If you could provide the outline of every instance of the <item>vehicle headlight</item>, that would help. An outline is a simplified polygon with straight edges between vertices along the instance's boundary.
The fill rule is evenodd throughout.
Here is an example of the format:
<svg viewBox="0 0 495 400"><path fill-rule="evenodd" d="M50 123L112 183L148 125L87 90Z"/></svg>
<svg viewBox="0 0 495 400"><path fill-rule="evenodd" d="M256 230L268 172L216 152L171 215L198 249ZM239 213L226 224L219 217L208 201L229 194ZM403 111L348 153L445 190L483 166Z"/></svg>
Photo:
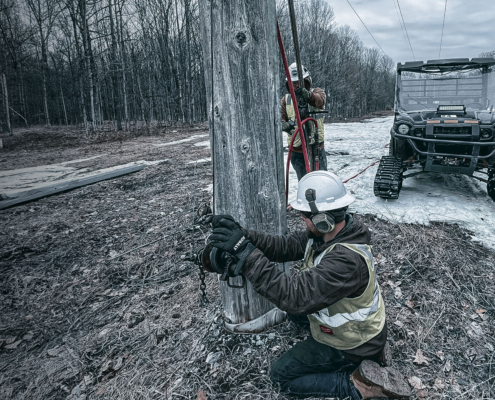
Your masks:
<svg viewBox="0 0 495 400"><path fill-rule="evenodd" d="M409 126L405 124L402 124L398 126L398 129L399 133L404 135L408 134L409 130L410 130Z"/></svg>

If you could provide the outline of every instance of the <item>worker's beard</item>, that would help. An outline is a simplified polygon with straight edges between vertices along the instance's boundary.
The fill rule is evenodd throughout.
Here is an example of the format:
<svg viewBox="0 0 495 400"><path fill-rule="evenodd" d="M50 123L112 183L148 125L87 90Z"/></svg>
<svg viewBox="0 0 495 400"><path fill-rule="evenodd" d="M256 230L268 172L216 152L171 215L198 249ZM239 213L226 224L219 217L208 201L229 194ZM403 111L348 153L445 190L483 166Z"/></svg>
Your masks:
<svg viewBox="0 0 495 400"><path fill-rule="evenodd" d="M308 237L314 239L321 238L323 235L318 231L314 225L310 226L307 226Z"/></svg>

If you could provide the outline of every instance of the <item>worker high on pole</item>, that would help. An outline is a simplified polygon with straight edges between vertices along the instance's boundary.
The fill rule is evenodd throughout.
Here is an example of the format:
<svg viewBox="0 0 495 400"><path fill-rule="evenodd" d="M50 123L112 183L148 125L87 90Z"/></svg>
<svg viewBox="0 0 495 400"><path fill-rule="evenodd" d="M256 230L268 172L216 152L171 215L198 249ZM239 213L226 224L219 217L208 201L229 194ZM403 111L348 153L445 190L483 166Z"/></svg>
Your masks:
<svg viewBox="0 0 495 400"><path fill-rule="evenodd" d="M296 62L289 67L290 78L295 90L295 94L297 98L297 104L303 120L309 115L313 115L315 111L323 111L326 100L326 94L320 87L312 88L312 78L308 69L302 66L303 72L304 87L300 87ZM296 172L299 181L307 172L304 157L302 143L299 133L295 133L297 125L294 103L291 96L288 92L281 100L281 108L282 128L288 135L288 145L293 144L290 162ZM319 170L327 170L327 159L324 144L324 124L322 114L316 114L317 127L315 135L315 125L311 122L305 123L305 134L307 137L307 147L314 150L308 154L313 161L319 160ZM289 93L289 82L286 77L286 87ZM316 169L314 164L310 165L311 171ZM292 143L294 133L296 136Z"/></svg>

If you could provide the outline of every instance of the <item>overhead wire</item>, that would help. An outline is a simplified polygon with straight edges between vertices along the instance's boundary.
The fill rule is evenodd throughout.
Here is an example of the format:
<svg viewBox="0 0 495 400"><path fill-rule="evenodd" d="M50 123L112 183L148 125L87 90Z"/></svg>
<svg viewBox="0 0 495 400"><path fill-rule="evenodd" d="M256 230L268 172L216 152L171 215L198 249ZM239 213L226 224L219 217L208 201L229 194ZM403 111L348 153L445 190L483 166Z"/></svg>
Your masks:
<svg viewBox="0 0 495 400"><path fill-rule="evenodd" d="M352 5L349 0L347 0L348 3L363 25L366 29L377 45L383 53L384 55L388 57L388 56L379 44L366 25L357 12Z"/></svg>
<svg viewBox="0 0 495 400"><path fill-rule="evenodd" d="M439 52L439 58L441 57L441 53L443 38L445 22L446 13L447 5L447 0L445 0L445 4L443 20L442 29L440 45Z"/></svg>
<svg viewBox="0 0 495 400"><path fill-rule="evenodd" d="M393 2L397 17L398 17L399 23L400 24L403 35L404 38L407 43L407 39L405 31L399 14L398 8L396 2L396 0L392 0L392 2Z"/></svg>
<svg viewBox="0 0 495 400"><path fill-rule="evenodd" d="M399 0L397 0L397 4L399 9L402 20L406 34L409 44L414 60L416 60L416 59L412 46L405 22L403 16L401 9Z"/></svg>

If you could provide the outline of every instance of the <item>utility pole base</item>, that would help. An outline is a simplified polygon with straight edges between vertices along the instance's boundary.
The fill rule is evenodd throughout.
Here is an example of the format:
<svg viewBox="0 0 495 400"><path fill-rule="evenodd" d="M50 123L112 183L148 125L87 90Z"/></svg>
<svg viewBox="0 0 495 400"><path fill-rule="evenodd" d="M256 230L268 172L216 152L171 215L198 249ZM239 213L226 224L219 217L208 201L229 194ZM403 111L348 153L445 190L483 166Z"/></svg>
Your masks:
<svg viewBox="0 0 495 400"><path fill-rule="evenodd" d="M281 323L285 321L287 317L287 313L277 308L274 308L265 314L253 320L244 323L236 324L225 323L225 328L229 331L233 333L247 333L251 334L255 333L259 333L263 331Z"/></svg>

